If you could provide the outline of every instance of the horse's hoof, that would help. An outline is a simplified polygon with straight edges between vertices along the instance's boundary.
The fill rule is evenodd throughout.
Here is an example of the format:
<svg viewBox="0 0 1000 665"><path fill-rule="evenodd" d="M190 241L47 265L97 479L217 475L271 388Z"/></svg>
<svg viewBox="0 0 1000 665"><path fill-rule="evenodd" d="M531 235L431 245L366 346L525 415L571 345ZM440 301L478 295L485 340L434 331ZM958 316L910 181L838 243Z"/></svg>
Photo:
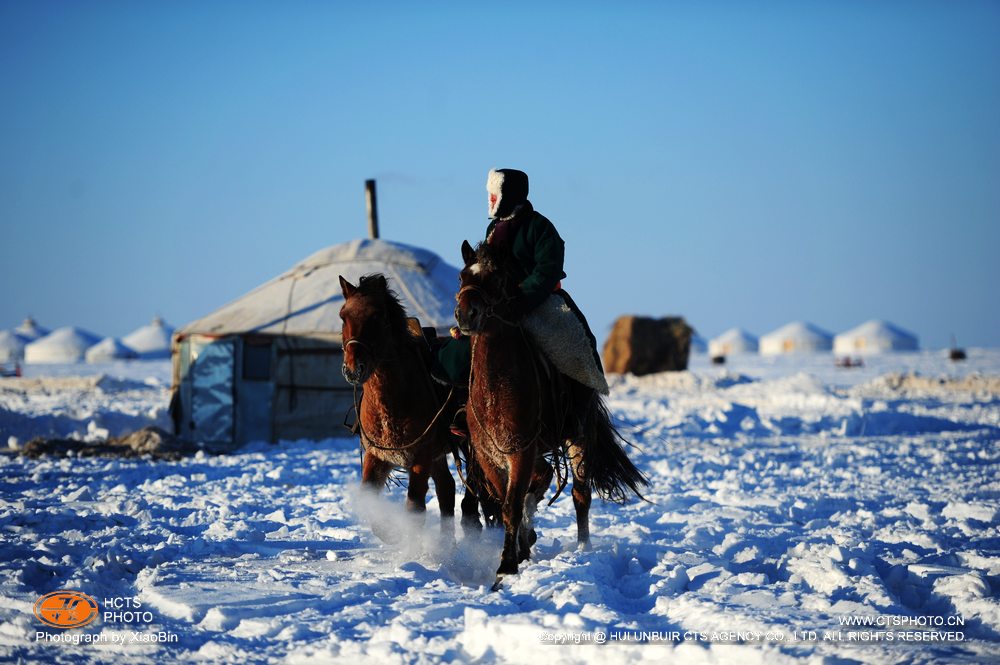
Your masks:
<svg viewBox="0 0 1000 665"><path fill-rule="evenodd" d="M491 587L491 591L494 592L500 591L502 587L503 577L504 576L498 575L495 580L494 584Z"/></svg>
<svg viewBox="0 0 1000 665"><path fill-rule="evenodd" d="M461 521L462 528L466 530L473 529L479 531L483 530L483 526L478 518L467 517L463 517Z"/></svg>
<svg viewBox="0 0 1000 665"><path fill-rule="evenodd" d="M518 572L518 563L513 561L502 561L496 572L497 577L502 577L508 575L516 575Z"/></svg>
<svg viewBox="0 0 1000 665"><path fill-rule="evenodd" d="M590 541L588 537L587 539L583 539L578 541L577 548L578 551L588 551L592 550L592 546Z"/></svg>

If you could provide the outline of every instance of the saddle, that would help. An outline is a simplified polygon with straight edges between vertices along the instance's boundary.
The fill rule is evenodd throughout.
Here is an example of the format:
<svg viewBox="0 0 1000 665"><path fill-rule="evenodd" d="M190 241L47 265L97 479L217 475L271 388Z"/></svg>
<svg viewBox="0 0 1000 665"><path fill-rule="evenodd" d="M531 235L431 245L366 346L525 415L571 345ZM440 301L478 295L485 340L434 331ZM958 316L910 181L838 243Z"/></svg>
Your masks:
<svg viewBox="0 0 1000 665"><path fill-rule="evenodd" d="M432 327L422 327L417 317L407 317L407 325L411 334L416 338L424 340L428 350L432 350L438 339L436 329Z"/></svg>
<svg viewBox="0 0 1000 665"><path fill-rule="evenodd" d="M428 368L433 368L437 352L450 337L438 336L436 329L432 327L422 327L418 318L414 317L407 317L407 325L410 333L418 343L423 360ZM448 387L435 380L433 383L439 399L443 400L447 398L449 391Z"/></svg>

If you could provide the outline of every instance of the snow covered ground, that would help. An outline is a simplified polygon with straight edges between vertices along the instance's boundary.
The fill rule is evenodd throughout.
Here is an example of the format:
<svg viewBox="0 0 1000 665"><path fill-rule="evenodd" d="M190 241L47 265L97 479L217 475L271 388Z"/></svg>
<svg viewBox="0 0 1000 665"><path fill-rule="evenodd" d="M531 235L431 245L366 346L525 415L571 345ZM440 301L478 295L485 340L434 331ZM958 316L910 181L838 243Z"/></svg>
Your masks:
<svg viewBox="0 0 1000 665"><path fill-rule="evenodd" d="M966 363L952 364L938 351L871 358L863 369L835 369L830 355L800 358L733 358L725 369L696 357L691 372L615 379L609 403L625 435L639 446L633 456L650 477L649 502L617 506L596 502L592 514L593 550L576 551L572 504L567 495L539 511L535 558L498 592L489 591L501 546L501 533L470 534L440 523L433 500L422 526L401 514L402 490L394 486L382 502L358 497L358 448L352 439L256 445L227 456L196 455L177 462L91 458L0 458L0 660L32 662L380 662L487 662L902 663L979 662L1000 659L1000 350L972 350ZM27 368L27 379L0 380L0 443L20 444L36 434L95 438L165 421L170 370L166 363L133 363L100 367ZM102 618L81 630L46 629L31 612L41 594L60 589L82 590L107 611L136 613ZM380 520L404 536L398 546L383 545L371 534L371 521ZM38 634L75 637L79 644L37 640ZM846 626L865 619L882 625Z"/></svg>

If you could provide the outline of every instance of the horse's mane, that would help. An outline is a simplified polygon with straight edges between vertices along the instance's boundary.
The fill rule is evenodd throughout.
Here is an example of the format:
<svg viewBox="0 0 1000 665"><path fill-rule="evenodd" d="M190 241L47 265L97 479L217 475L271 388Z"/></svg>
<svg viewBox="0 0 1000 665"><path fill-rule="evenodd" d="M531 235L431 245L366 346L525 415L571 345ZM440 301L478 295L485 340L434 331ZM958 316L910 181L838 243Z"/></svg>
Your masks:
<svg viewBox="0 0 1000 665"><path fill-rule="evenodd" d="M480 241L475 248L475 254L477 263L479 263L482 269L488 272L492 272L500 269L500 252L498 252L485 241Z"/></svg>
<svg viewBox="0 0 1000 665"><path fill-rule="evenodd" d="M485 241L481 241L475 248L476 261L480 267L479 274L494 275L500 278L499 286L505 291L509 288L508 277L513 274L511 266L513 255L509 250L497 249Z"/></svg>
<svg viewBox="0 0 1000 665"><path fill-rule="evenodd" d="M395 331L407 331L407 313L400 301L399 295L393 290L389 288L386 278L380 273L374 273L360 277L357 289L357 294L363 296L383 296L384 311L389 327Z"/></svg>

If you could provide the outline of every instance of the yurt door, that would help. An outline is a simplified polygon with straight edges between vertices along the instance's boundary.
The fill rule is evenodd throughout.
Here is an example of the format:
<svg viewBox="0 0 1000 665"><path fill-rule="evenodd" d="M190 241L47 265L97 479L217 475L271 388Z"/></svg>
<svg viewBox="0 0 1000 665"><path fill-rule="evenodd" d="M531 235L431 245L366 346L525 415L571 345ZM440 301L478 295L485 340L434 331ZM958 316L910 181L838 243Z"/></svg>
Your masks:
<svg viewBox="0 0 1000 665"><path fill-rule="evenodd" d="M193 340L191 342L189 375L191 383L192 438L199 443L233 445L234 402L233 398L234 342L230 339Z"/></svg>

